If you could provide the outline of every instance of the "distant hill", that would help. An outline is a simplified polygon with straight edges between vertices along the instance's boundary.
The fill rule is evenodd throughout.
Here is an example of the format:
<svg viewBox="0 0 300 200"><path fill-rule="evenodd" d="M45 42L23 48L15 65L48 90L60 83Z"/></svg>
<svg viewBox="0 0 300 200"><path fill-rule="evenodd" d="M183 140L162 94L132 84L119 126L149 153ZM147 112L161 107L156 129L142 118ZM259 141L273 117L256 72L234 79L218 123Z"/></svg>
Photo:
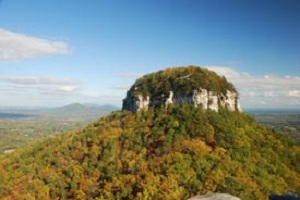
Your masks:
<svg viewBox="0 0 300 200"><path fill-rule="evenodd" d="M53 114L59 114L63 115L74 114L94 114L99 113L99 116L105 114L103 113L108 113L115 110L118 110L119 108L115 106L107 104L107 105L86 104L76 103L71 103L73 104L64 105L66 106L50 109L45 110L41 111L44 113Z"/></svg>
<svg viewBox="0 0 300 200"><path fill-rule="evenodd" d="M84 105L79 103L74 103L70 104L56 109L59 109L63 111L68 111L81 110L86 109L88 108Z"/></svg>
<svg viewBox="0 0 300 200"><path fill-rule="evenodd" d="M150 200L154 199L163 200L183 199L212 192L228 193L244 200L267 199L270 194L282 194L288 191L295 193L300 192L300 146L282 135L259 124L247 114L237 111L231 111L225 107L221 107L216 111L184 102L180 104L171 104L166 107L149 107L138 112L124 111L116 111L90 124L86 128L48 139L33 146L16 151L3 157L0 161L0 199L117 199L141 199ZM81 107L79 104L71 107Z"/></svg>

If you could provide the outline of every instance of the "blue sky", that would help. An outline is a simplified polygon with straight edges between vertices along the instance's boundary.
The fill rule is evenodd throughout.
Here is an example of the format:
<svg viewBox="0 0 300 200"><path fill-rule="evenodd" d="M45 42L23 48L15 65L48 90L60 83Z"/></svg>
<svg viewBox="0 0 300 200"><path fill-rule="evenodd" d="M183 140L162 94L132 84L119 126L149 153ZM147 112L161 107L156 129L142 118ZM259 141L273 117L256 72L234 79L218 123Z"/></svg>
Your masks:
<svg viewBox="0 0 300 200"><path fill-rule="evenodd" d="M242 0L162 0L145 1L141 0L62 0L13 0L1 0L0 7L0 105L7 106L59 106L73 102L121 105L127 90L136 78L146 73L154 72L167 67L191 65L203 66L219 73L235 84L240 93L242 108L300 108L300 0Z"/></svg>

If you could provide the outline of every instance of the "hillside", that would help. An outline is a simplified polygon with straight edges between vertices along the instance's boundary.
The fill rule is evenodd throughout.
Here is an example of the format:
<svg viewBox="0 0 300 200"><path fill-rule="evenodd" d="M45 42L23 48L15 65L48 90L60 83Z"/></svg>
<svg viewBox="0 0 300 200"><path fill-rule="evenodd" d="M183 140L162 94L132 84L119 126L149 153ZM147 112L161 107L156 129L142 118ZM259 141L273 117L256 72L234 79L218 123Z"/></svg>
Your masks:
<svg viewBox="0 0 300 200"><path fill-rule="evenodd" d="M111 105L101 105L85 104L77 103L73 103L61 107L43 110L40 111L41 113L49 115L83 115L88 117L89 115L98 116L96 115L101 116L115 110L118 110L119 108L115 106Z"/></svg>
<svg viewBox="0 0 300 200"><path fill-rule="evenodd" d="M134 114L127 112L115 112L80 131L51 139L37 145L12 154L0 161L0 198L9 197L17 199L24 196L28 199L125 199L183 199L198 194L204 194L210 191L226 192L244 199L266 199L269 194L290 191L295 192L300 191L300 168L299 164L300 148L285 138L256 123L253 119L246 115L241 113L222 110L218 113L197 108L181 105L157 112L151 110Z"/></svg>
<svg viewBox="0 0 300 200"><path fill-rule="evenodd" d="M6 156L0 160L0 199L113 199L159 199L175 200L213 192L222 192L229 193L244 200L267 199L270 194L281 194L287 192L292 192L296 193L300 191L300 146L283 136L258 123L247 114L220 106L217 112L214 110L192 105L188 102L183 102L179 104L170 104L166 107L149 107L138 112L125 111L116 111L105 117L99 119L82 130L74 131L68 134L60 135L30 147L19 150Z"/></svg>

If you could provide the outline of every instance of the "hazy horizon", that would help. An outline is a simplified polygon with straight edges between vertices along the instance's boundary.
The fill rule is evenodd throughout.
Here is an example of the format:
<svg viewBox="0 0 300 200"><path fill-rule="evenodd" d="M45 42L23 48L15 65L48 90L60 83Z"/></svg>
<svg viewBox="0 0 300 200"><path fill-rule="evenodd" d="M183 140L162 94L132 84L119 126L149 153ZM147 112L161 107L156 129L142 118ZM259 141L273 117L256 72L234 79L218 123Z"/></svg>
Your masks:
<svg viewBox="0 0 300 200"><path fill-rule="evenodd" d="M117 108L121 110L122 108L122 104L121 106L107 103L101 104L92 103L76 102L69 102L71 103L56 105L42 105L38 106L30 105L32 106L24 105L17 106L5 105L0 105L0 112L1 112L7 109L11 109L28 110L32 109L36 110L43 109L53 109L60 108L71 105L76 104L80 104L86 106L97 107L108 106L112 106ZM242 107L242 112L261 111L292 111L299 112L300 110L300 108L288 107Z"/></svg>

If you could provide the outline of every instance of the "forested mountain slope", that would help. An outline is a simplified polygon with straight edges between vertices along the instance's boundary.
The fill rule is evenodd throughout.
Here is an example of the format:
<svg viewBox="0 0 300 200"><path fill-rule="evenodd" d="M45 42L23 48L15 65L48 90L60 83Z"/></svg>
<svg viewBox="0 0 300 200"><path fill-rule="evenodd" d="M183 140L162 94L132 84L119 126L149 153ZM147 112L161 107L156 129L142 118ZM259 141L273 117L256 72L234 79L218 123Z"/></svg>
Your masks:
<svg viewBox="0 0 300 200"><path fill-rule="evenodd" d="M268 195L272 193L295 192L300 191L300 147L279 134L277 134L258 124L248 115L238 112L231 112L223 108L217 112L194 107L187 104L182 104L156 110L151 109L134 114L126 111L114 112L83 129L82 131L56 137L34 146L14 153L0 161L0 199L9 199L186 199L197 194L205 194L210 191L217 192L226 192L244 199L267 199Z"/></svg>
<svg viewBox="0 0 300 200"><path fill-rule="evenodd" d="M40 143L5 156L0 162L0 199L44 199L111 199L170 200L187 199L193 196L215 192L225 192L245 200L251 200L256 199L263 200L273 193L281 194L285 192L292 192L296 193L300 191L300 146L294 143L287 138L255 122L253 118L239 111L237 104L238 95L232 95L235 90L232 84L228 83L224 77L219 77L214 73L192 66L191 67L170 69L137 80L133 87L129 91L122 111L114 112L81 130L64 135L60 135ZM162 86L167 79L172 86L173 97L168 85ZM178 91L173 90L179 85L183 89ZM152 85L152 81L159 81L156 85ZM175 103L164 104L170 100ZM194 98L197 94L201 100ZM149 104L144 103L149 99ZM233 101L228 102L232 97Z"/></svg>

